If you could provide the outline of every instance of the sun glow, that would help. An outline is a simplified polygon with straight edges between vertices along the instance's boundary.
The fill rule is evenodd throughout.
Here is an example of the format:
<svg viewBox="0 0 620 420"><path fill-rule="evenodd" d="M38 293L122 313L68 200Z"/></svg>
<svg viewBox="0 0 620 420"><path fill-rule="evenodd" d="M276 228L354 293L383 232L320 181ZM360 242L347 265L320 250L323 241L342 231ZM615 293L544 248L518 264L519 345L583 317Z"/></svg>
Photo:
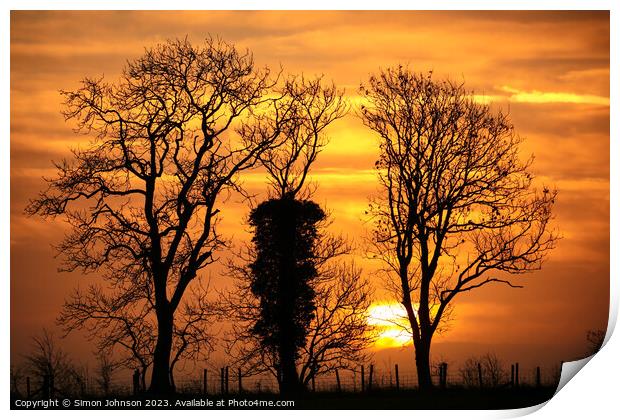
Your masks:
<svg viewBox="0 0 620 420"><path fill-rule="evenodd" d="M523 91L507 86L502 86L501 89L510 94L510 101L525 103L537 103L541 104L548 103L563 103L586 104L608 106L610 102L608 97L604 97L590 94L580 94L569 92L545 92L536 90L528 91Z"/></svg>
<svg viewBox="0 0 620 420"><path fill-rule="evenodd" d="M377 338L374 345L379 348L401 347L411 344L412 340L412 336L407 327L408 323L406 311L400 303L396 302L379 302L374 304L369 308L367 322L370 325L376 328L377 334Z"/></svg>

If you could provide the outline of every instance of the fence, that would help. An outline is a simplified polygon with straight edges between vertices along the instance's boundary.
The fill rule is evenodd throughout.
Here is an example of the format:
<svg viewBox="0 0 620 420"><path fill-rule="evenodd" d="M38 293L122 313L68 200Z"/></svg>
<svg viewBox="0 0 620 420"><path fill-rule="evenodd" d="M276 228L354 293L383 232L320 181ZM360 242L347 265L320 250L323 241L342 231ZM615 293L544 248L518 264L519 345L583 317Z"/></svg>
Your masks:
<svg viewBox="0 0 620 420"><path fill-rule="evenodd" d="M513 363L509 369L503 369L498 377L490 378L480 365L473 371L464 372L462 368L452 367L447 363L441 363L432 371L432 382L438 388L462 387L469 388L527 387L553 386L558 383L560 371L558 366L550 368L532 367L525 368L518 363ZM398 364L388 367L379 368L371 364L353 369L337 370L329 375L320 376L312 380L308 385L309 391L320 392L371 392L375 390L412 390L419 387L415 370L401 369ZM184 394L203 395L219 395L249 393L278 393L277 379L271 376L244 376L241 370L225 366L218 369L204 369L194 377L186 377L175 381L177 391ZM106 392L94 381L87 379L81 383L78 389L71 390L72 394L97 396L112 395L136 395L143 391L139 377L139 372L134 372L130 381L119 380L110 383ZM68 393L55 385L53 377L38 378L35 385L29 377L24 377L22 381L14 379L12 383L12 394L27 398L48 398Z"/></svg>

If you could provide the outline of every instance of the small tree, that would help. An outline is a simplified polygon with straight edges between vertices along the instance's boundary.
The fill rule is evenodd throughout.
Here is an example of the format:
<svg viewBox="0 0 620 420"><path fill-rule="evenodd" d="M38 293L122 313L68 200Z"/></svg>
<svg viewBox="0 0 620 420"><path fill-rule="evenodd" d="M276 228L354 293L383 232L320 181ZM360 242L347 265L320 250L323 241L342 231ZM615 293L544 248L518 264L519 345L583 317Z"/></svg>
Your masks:
<svg viewBox="0 0 620 420"><path fill-rule="evenodd" d="M130 284L118 283L116 292L106 292L97 286L91 286L86 291L76 290L64 304L57 322L64 327L65 336L75 330L85 330L88 338L96 343L99 358L112 354L116 355L114 366L140 370L141 388L146 389L146 374L153 361L153 356L156 340L156 322L153 291L148 287L149 282L135 282ZM180 310L174 326L170 368L170 378L173 388L175 368L180 360L197 362L207 357L213 346L213 338L210 333L214 311L208 299L208 289L196 283L188 294L188 298Z"/></svg>
<svg viewBox="0 0 620 420"><path fill-rule="evenodd" d="M63 328L65 336L75 330L85 331L88 339L96 343L96 354L101 358L113 354L115 358L115 364L121 367L140 370L141 375L141 387L146 390L146 374L153 361L153 356L156 340L156 323L151 302L143 293L137 293L138 288L132 286L129 293L121 288L114 293L108 293L97 285L92 285L86 290L76 289L70 297L64 304L58 322ZM147 292L146 288L141 288L141 292Z"/></svg>
<svg viewBox="0 0 620 420"><path fill-rule="evenodd" d="M58 391L65 395L74 395L75 391L83 385L83 376L71 361L68 355L60 346L52 333L44 329L40 334L32 337L32 349L25 357L26 361L25 366L25 371L32 379L33 392L42 398L49 398L46 392L53 393Z"/></svg>
<svg viewBox="0 0 620 420"><path fill-rule="evenodd" d="M588 344L588 356L597 353L602 347L604 342L606 331L599 329L592 330L588 330L586 336Z"/></svg>
<svg viewBox="0 0 620 420"><path fill-rule="evenodd" d="M10 369L10 375L11 397L19 398L23 398L24 396L25 389L22 389L22 381L23 383L25 378L24 371L24 365L15 365L11 364Z"/></svg>
<svg viewBox="0 0 620 420"><path fill-rule="evenodd" d="M104 396L109 395L112 388L112 380L114 372L118 367L118 363L117 365L108 354L102 354L97 357L96 375L95 380L97 384Z"/></svg>
<svg viewBox="0 0 620 420"><path fill-rule="evenodd" d="M508 373L503 364L494 353L488 353L482 356L470 358L466 360L460 372L464 385L470 387L477 387L481 386L489 388L495 388L503 386L508 382ZM479 383L482 378L482 384Z"/></svg>
<svg viewBox="0 0 620 420"><path fill-rule="evenodd" d="M477 103L461 84L433 80L432 74L417 74L399 65L370 77L368 84L360 86L365 102L360 111L363 123L379 136L381 152L376 164L382 194L370 204L370 212L374 221L371 255L384 263L399 300L405 308L414 343L418 381L421 388L432 388L429 360L432 338L457 295L493 283L518 287L501 274L517 274L540 269L545 254L554 246L557 235L550 230L551 210L556 193L545 188L540 191L535 188L529 168L532 160L522 161L519 156L520 140L506 114L493 112L489 106Z"/></svg>
<svg viewBox="0 0 620 420"><path fill-rule="evenodd" d="M299 369L299 379L306 388L313 378L340 370L351 369L368 361L367 349L374 342L375 332L367 321L368 311L372 302L372 289L368 280L362 277L362 272L352 263L335 263L330 260L326 267L320 270L320 276L312 284L316 294L314 316L310 326L305 345L301 350Z"/></svg>

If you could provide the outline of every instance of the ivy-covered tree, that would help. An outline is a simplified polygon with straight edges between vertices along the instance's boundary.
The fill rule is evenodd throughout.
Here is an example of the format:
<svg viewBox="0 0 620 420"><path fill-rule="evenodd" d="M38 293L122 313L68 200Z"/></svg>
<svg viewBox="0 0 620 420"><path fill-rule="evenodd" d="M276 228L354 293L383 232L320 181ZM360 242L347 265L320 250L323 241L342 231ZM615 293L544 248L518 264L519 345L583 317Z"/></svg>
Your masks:
<svg viewBox="0 0 620 420"><path fill-rule="evenodd" d="M313 201L299 200L288 196L276 199L271 199L260 204L250 214L250 224L254 229L254 236L252 241L256 251L256 258L250 265L252 276L251 290L260 302L260 315L251 331L258 336L263 347L271 353L277 355L281 389L285 392L298 390L300 386L296 369L296 363L300 348L304 346L315 309L315 292L312 288L310 282L317 274L314 251L318 234L316 225L327 217L323 210Z"/></svg>
<svg viewBox="0 0 620 420"><path fill-rule="evenodd" d="M298 392L318 373L343 366L344 360L356 359L366 343L362 315L368 304L367 284L360 280L359 272L328 268L326 262L346 252L349 246L340 238L328 238L324 232L326 213L311 198L313 191L306 183L311 165L327 142L322 130L348 111L341 94L333 85L324 87L320 78L308 80L302 77L287 79L281 87L281 95L291 115L287 124L281 124L281 115L273 114L270 122L264 125L280 128L277 146L260 155L261 163L267 172L270 186L270 197L251 211L249 222L253 231L252 243L242 266L233 266L233 274L239 281L235 290L228 300L237 319L233 341L239 345L237 362L251 373L270 371L277 377L281 393ZM336 295L331 299L324 294L327 282L331 284ZM347 351L352 357L342 356Z"/></svg>

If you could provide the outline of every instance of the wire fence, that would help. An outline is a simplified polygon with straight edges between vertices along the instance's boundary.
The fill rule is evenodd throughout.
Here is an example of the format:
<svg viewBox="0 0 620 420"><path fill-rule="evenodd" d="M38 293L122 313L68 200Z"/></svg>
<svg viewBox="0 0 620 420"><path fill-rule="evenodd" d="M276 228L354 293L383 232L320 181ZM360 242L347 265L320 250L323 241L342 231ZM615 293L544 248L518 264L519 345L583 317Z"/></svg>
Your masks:
<svg viewBox="0 0 620 420"><path fill-rule="evenodd" d="M440 388L500 388L557 386L560 374L560 367L520 367L518 363L513 364L509 368L500 368L493 372L483 370L480 365L472 370L463 367L451 369L448 364L443 363L434 369L431 376L433 385ZM306 385L309 392L369 392L383 390L414 390L418 388L417 372L413 369L399 369L398 365L380 368L373 365L366 365L354 369L338 370L322 376L318 376ZM126 379L119 377L102 385L100 380L96 380L86 377L76 383L54 384L53 378L12 378L11 389L12 394L25 398L44 398L68 395L96 396L100 397L110 395L127 396L140 394L145 388L128 371ZM175 386L178 393L190 395L220 395L248 393L266 394L279 392L279 386L276 377L266 375L254 376L245 376L237 369L223 368L219 369L203 370L196 373L195 377L189 376L175 380Z"/></svg>

